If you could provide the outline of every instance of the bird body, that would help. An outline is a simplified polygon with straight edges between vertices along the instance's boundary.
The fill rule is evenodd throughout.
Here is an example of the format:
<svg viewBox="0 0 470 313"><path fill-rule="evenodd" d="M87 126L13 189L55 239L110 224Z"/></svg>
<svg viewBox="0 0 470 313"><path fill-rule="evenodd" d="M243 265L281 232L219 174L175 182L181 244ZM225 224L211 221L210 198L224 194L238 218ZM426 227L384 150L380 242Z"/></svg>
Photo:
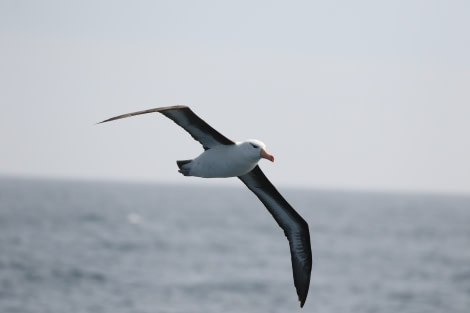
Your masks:
<svg viewBox="0 0 470 313"><path fill-rule="evenodd" d="M193 176L207 178L224 178L242 176L253 170L261 158L265 158L269 159L270 155L266 152L264 144L257 140L249 140L244 142L238 142L233 145L222 145L216 146L210 149L206 150L193 160L177 161L181 173L186 176ZM273 161L275 159L271 156Z"/></svg>

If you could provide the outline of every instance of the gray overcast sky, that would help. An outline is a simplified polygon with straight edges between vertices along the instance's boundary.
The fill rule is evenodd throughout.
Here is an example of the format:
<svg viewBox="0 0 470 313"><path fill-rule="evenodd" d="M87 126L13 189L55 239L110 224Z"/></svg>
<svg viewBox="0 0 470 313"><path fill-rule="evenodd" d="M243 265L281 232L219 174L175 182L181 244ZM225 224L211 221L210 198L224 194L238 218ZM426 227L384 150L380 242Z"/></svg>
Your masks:
<svg viewBox="0 0 470 313"><path fill-rule="evenodd" d="M464 1L188 1L0 1L0 175L20 175L205 183L178 175L175 160L194 157L203 150L189 135L161 115L153 114L101 125L93 123L115 115L152 107L185 104L225 135L235 140L254 138L264 141L276 159L276 163L262 162L261 167L276 185L315 188L340 188L419 191L470 192L470 1Z"/></svg>

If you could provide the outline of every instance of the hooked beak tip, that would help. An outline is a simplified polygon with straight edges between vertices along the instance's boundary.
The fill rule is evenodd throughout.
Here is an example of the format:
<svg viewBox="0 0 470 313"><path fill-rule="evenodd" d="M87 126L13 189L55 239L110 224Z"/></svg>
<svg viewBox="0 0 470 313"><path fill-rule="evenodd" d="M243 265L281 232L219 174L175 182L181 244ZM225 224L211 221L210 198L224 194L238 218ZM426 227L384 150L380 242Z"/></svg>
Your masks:
<svg viewBox="0 0 470 313"><path fill-rule="evenodd" d="M261 152L261 157L271 161L272 162L274 162L274 156L266 152L266 150L262 149Z"/></svg>

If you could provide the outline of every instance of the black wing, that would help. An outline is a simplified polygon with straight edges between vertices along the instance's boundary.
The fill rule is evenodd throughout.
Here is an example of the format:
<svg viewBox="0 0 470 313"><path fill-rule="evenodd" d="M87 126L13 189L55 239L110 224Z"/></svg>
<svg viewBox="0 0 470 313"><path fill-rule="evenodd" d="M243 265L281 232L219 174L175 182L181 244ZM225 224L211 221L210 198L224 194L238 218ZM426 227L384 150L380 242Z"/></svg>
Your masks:
<svg viewBox="0 0 470 313"><path fill-rule="evenodd" d="M187 106L170 106L168 107L163 107L150 109L116 116L100 122L102 123L142 114L158 112L169 118L188 132L193 138L201 143L206 150L218 145L230 145L235 143L218 132L198 116Z"/></svg>
<svg viewBox="0 0 470 313"><path fill-rule="evenodd" d="M308 224L290 205L275 188L257 165L251 172L239 177L242 182L258 197L272 215L282 229L289 242L291 255L294 282L299 299L301 307L304 305L308 292L310 281L312 262L312 257Z"/></svg>

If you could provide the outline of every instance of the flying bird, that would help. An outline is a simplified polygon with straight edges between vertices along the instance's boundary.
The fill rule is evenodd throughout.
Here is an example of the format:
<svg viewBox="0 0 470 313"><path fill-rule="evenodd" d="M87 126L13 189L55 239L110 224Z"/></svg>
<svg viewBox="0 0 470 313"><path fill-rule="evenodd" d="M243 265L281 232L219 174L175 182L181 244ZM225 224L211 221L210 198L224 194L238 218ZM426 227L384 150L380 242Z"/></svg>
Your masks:
<svg viewBox="0 0 470 313"><path fill-rule="evenodd" d="M180 173L186 176L193 176L207 178L216 178L237 177L255 194L268 210L282 229L289 242L294 282L301 308L305 303L308 292L310 281L312 262L309 228L307 223L292 207L276 189L263 173L258 164L261 158L274 162L274 157L266 151L265 144L258 140L253 139L241 142L232 141L213 128L198 116L187 106L170 106L145 110L121 115L106 119L102 123L142 114L158 112L172 120L178 125L184 129L196 140L202 144L204 151L197 157L193 159L176 161Z"/></svg>

